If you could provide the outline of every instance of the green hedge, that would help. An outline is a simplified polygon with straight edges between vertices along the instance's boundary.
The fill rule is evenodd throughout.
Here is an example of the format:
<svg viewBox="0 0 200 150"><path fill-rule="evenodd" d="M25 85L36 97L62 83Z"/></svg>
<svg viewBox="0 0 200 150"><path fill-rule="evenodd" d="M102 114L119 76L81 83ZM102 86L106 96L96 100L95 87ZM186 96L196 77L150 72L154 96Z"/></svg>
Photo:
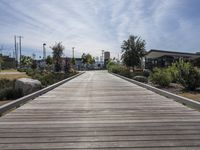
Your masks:
<svg viewBox="0 0 200 150"><path fill-rule="evenodd" d="M108 71L114 73L127 77L131 77L131 74L128 68L124 66L117 64L114 64L110 65L108 68L107 66Z"/></svg>

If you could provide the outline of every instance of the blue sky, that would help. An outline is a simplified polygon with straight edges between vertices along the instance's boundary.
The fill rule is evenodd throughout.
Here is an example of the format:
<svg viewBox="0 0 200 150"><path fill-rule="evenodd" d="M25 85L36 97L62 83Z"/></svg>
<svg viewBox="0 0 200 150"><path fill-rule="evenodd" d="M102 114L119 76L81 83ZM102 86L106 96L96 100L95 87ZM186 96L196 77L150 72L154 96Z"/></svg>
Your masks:
<svg viewBox="0 0 200 150"><path fill-rule="evenodd" d="M141 36L147 42L146 49L158 49L188 52L195 52L200 51L200 0L0 0L0 45L3 45L5 49L3 53L7 53L14 48L14 35L21 35L24 37L22 41L23 54L29 54L36 53L37 56L42 55L42 45L45 41L47 45L48 53L51 53L50 47L56 42L62 42L66 49L64 54L71 57L71 47L75 47L75 52L76 56L80 56L84 52L88 52L96 56L101 55L101 51L102 49L110 51L112 56L116 56L121 52L120 47L123 40L127 39L130 34Z"/></svg>

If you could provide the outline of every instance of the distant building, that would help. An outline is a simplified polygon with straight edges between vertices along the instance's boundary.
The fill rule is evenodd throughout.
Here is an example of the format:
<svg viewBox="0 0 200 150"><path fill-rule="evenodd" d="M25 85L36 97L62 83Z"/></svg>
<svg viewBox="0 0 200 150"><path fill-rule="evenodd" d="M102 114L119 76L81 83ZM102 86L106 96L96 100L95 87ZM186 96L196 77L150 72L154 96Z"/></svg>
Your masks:
<svg viewBox="0 0 200 150"><path fill-rule="evenodd" d="M104 54L104 62L108 61L110 58L110 52L109 51L105 51Z"/></svg>
<svg viewBox="0 0 200 150"><path fill-rule="evenodd" d="M200 57L200 54L198 53L193 53L179 52L171 51L157 50L151 49L153 50L148 51L146 55L145 56L145 68L150 69L154 68L155 67L164 67L168 66L177 61L180 59L182 59L188 61L193 60Z"/></svg>

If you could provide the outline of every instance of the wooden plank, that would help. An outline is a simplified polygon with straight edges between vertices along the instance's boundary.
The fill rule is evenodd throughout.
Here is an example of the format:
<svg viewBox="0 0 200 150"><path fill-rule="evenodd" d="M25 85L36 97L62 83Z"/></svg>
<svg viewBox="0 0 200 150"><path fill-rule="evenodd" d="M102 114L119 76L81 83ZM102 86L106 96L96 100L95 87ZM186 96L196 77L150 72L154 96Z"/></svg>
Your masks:
<svg viewBox="0 0 200 150"><path fill-rule="evenodd" d="M188 108L172 100L162 96L131 83L109 74L105 71L90 71L36 98L32 101L4 116L0 118L0 149L30 149L34 150L39 149L58 149L88 149L129 150L127 149L136 150L156 150L160 149L173 150L200 149L200 113L190 108Z"/></svg>

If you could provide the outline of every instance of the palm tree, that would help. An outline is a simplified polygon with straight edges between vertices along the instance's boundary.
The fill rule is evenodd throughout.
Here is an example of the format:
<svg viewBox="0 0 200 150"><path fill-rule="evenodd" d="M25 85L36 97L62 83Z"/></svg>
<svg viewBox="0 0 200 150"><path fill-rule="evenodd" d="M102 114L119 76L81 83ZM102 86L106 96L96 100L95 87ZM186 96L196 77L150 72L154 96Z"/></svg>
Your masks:
<svg viewBox="0 0 200 150"><path fill-rule="evenodd" d="M145 44L146 46L145 40L143 40L139 37L131 35L131 37L130 35L127 41L125 39L121 47L122 49L122 60L124 64L128 67L131 67L140 66L141 62L141 58L145 55Z"/></svg>

